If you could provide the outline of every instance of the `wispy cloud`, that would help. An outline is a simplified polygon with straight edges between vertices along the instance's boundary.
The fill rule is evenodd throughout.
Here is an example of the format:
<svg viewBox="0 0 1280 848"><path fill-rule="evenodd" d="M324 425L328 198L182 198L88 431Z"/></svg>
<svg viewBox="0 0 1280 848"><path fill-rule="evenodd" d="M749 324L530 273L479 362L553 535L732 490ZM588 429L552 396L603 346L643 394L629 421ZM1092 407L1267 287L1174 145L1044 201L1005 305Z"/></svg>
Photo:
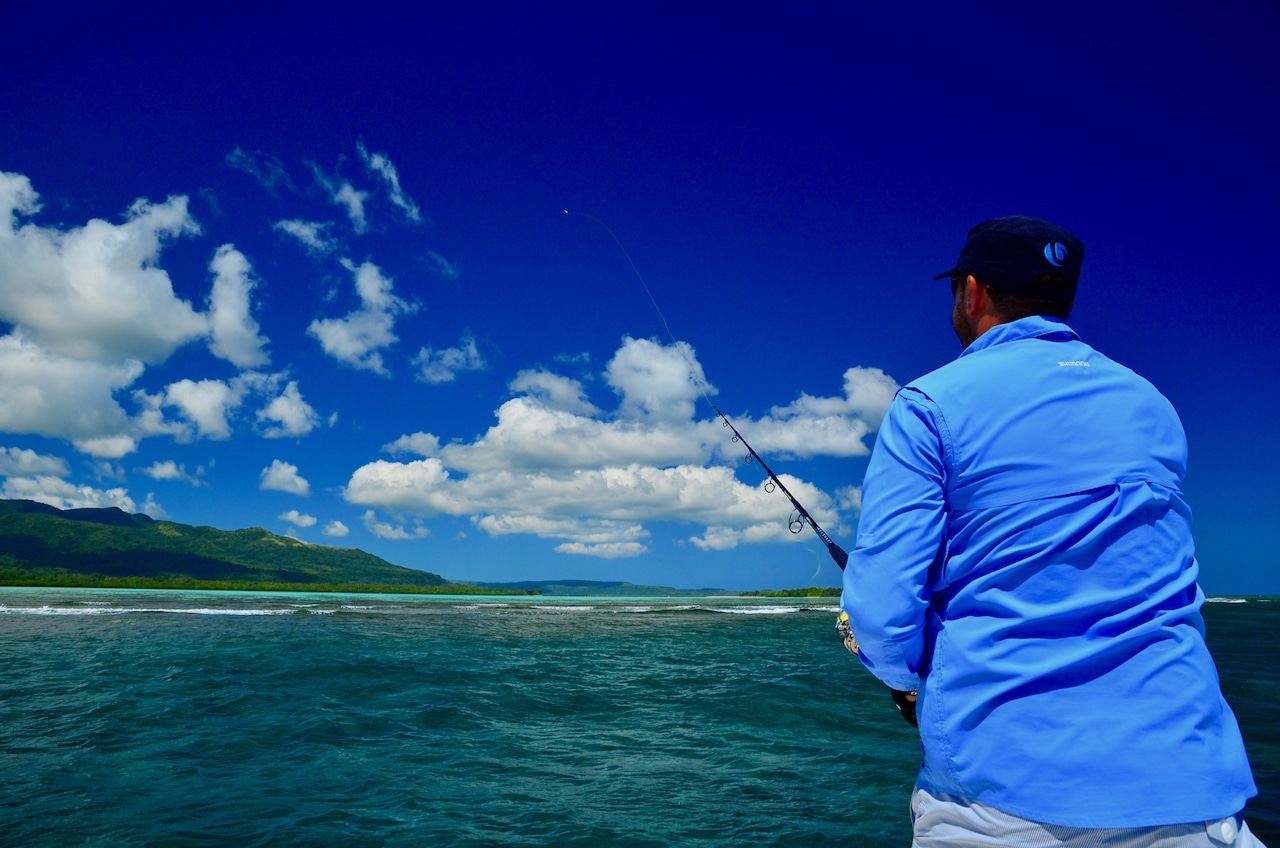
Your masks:
<svg viewBox="0 0 1280 848"><path fill-rule="evenodd" d="M366 530L376 537L386 540L403 540L423 538L429 535L429 530L417 522L411 530L406 530L403 525L384 522L379 520L373 510L367 510L363 517L363 522Z"/></svg>
<svg viewBox="0 0 1280 848"><path fill-rule="evenodd" d="M319 255L326 255L336 250L337 242L327 234L332 224L328 222L313 222L295 219L280 220L273 225L273 229L290 235L303 245L309 252Z"/></svg>
<svg viewBox="0 0 1280 848"><path fill-rule="evenodd" d="M327 195L332 203L344 209L355 233L359 235L367 232L368 226L365 208L365 203L369 196L368 192L356 189L349 180L336 176L330 177L318 168L313 162L311 166L317 183Z"/></svg>
<svg viewBox="0 0 1280 848"><path fill-rule="evenodd" d="M397 169L387 156L381 153L370 154L362 142L357 144L358 153L369 171L377 175L387 185L389 198L394 205L401 209L409 220L416 223L421 221L420 211L416 203L408 197L401 187Z"/></svg>
<svg viewBox="0 0 1280 848"><path fill-rule="evenodd" d="M291 192L297 191L283 164L276 158L260 151L247 152L237 146L225 159L228 165L251 176L264 188L275 197L277 188L286 189Z"/></svg>
<svg viewBox="0 0 1280 848"><path fill-rule="evenodd" d="M427 253L434 263L438 272L447 279L452 280L458 280L461 274L461 269L457 263L451 262L441 255L432 251L428 250Z"/></svg>

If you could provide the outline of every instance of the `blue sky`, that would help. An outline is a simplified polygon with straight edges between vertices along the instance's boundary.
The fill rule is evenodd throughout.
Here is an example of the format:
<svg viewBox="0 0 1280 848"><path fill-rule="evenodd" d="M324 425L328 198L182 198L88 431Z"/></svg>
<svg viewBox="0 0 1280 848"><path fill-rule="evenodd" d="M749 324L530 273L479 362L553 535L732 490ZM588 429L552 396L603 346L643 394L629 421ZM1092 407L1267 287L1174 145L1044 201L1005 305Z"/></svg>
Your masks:
<svg viewBox="0 0 1280 848"><path fill-rule="evenodd" d="M1177 405L1191 441L1187 491L1195 513L1203 586L1211 593L1280 593L1276 556L1280 342L1271 324L1280 304L1271 274L1278 241L1276 5L1238 4L916 5L824 4L754 11L739 5L590 4L359 6L321 16L313 7L224 4L196 13L158 5L94 11L48 3L5 10L11 31L0 86L0 494L69 506L110 505L224 529L258 526L320 544L353 546L457 580L612 579L687 587L759 588L838 584L838 572L812 534L788 534L789 507L714 421L704 388L837 540L852 545L867 453L892 390L956 356L947 286L930 278L952 265L970 225L997 215L1036 214L1073 229L1088 246L1073 326L1094 346L1150 378Z"/></svg>

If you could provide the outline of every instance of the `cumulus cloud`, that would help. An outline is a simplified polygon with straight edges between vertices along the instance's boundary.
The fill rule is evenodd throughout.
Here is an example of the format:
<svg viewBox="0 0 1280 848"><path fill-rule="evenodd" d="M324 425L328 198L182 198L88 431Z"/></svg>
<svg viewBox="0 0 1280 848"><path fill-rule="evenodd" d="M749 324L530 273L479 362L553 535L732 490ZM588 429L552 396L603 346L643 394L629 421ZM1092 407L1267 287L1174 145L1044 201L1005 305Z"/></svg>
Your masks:
<svg viewBox="0 0 1280 848"><path fill-rule="evenodd" d="M279 515L277 519L292 524L297 527L303 529L313 526L317 523L317 519L310 515L302 513L295 509L292 509Z"/></svg>
<svg viewBox="0 0 1280 848"><path fill-rule="evenodd" d="M587 400L583 386L578 380L567 378L542 369L529 369L520 372L507 386L512 392L525 395L548 409L579 415L594 415L600 411Z"/></svg>
<svg viewBox="0 0 1280 848"><path fill-rule="evenodd" d="M41 475L31 477L11 477L5 480L2 491L5 498L32 500L62 509L117 507L129 513L138 512L136 504L122 487L103 490L84 485L76 485L57 477Z"/></svg>
<svg viewBox="0 0 1280 848"><path fill-rule="evenodd" d="M418 369L416 376L418 380L431 384L440 384L454 381L458 373L484 370L489 365L479 351L473 337L466 333L461 339L458 347L435 350L424 346L412 360L412 364Z"/></svg>
<svg viewBox="0 0 1280 848"><path fill-rule="evenodd" d="M134 421L135 430L144 435L167 434L184 443L202 438L225 441L233 432L232 420L242 405L254 397L266 400L266 405L255 414L259 432L266 438L306 436L318 424L319 416L302 397L295 381L285 381L285 372L266 374L251 371L242 373L230 381L208 379L199 381L184 379L171 384L154 395L141 390L133 393L140 410ZM165 416L166 408L176 409L178 416L176 421Z"/></svg>
<svg viewBox="0 0 1280 848"><path fill-rule="evenodd" d="M197 381L184 379L169 385L165 390L162 402L166 405L176 407L189 425L194 428L194 434L181 429L172 432L185 442L193 437L220 440L229 439L231 432L228 414L243 401L243 392L237 387L222 381L209 379ZM139 391L138 398L149 408L154 408L152 399Z"/></svg>
<svg viewBox="0 0 1280 848"><path fill-rule="evenodd" d="M434 456L439 452L440 446L439 439L430 433L416 432L416 433L404 435L393 442L383 446L382 451L394 454L414 454L426 457Z"/></svg>
<svg viewBox="0 0 1280 848"><path fill-rule="evenodd" d="M297 387L296 381L290 381L281 394L271 400L268 405L257 413L257 418L260 425L264 425L261 432L266 438L298 437L305 436L319 424L319 415L302 397Z"/></svg>
<svg viewBox="0 0 1280 848"><path fill-rule="evenodd" d="M396 206L401 209L409 220L416 223L421 221L419 207L405 193L401 187L397 169L387 156L381 153L370 154L362 142L357 144L358 151L368 170L382 179L387 186L390 200Z"/></svg>
<svg viewBox="0 0 1280 848"><path fill-rule="evenodd" d="M715 394L715 389L708 385L691 346L681 341L666 347L652 340L627 338L606 367L605 378L622 399L618 414L626 418L660 421L685 421L693 416L697 399L702 393Z"/></svg>
<svg viewBox="0 0 1280 848"><path fill-rule="evenodd" d="M418 307L401 299L392 293L393 281L384 275L376 265L368 261L357 267L348 260L343 260L343 264L354 276L356 290L361 302L361 307L342 318L322 318L312 321L306 332L319 341L325 352L336 359L358 369L369 370L379 374L388 374L379 351L397 342L398 338L393 331L396 315L414 313Z"/></svg>
<svg viewBox="0 0 1280 848"><path fill-rule="evenodd" d="M212 281L206 312L198 312L175 294L171 280L159 264L163 246L178 237L200 232L187 210L187 199L178 195L158 204L140 199L130 206L122 224L93 219L79 227L60 228L18 223L41 210L38 196L25 175L0 172L0 322L13 326L0 340L0 431L37 434L71 441L78 450L99 458L117 459L134 451L140 438L168 434L180 440L229 437L228 415L246 397L246 381L179 380L155 395L135 390L136 416L130 417L115 396L135 383L149 365L163 363L179 346L206 340L213 354L243 369L264 365L269 359L249 302L255 284L249 260L229 243L216 249L209 265ZM178 409L178 420L166 420L164 409ZM233 156L241 165L259 160Z"/></svg>
<svg viewBox="0 0 1280 848"><path fill-rule="evenodd" d="M201 470L197 470L197 475L189 474L183 465L178 464L172 460L166 461L156 461L150 466L140 469L142 473L156 480L163 481L176 481L185 482L195 486L201 486L205 484L198 477Z"/></svg>
<svg viewBox="0 0 1280 848"><path fill-rule="evenodd" d="M8 448L0 447L0 476L41 476L64 477L68 475L69 471L66 461L59 457L39 454L32 450L17 448Z"/></svg>
<svg viewBox="0 0 1280 848"><path fill-rule="evenodd" d="M299 475L297 466L277 459L260 473L260 489L265 490L277 490L303 496L310 496L310 487L308 481Z"/></svg>
<svg viewBox="0 0 1280 848"><path fill-rule="evenodd" d="M63 230L30 224L16 227L16 215L32 215L41 207L28 179L20 174L0 173L0 221L7 222L0 235L0 320L22 328L24 338L54 356L89 362L137 362L152 364L164 361L178 347L209 334L209 320L175 295L169 276L158 264L163 243L181 235L198 233L199 227L187 212L187 197L175 196L158 205L139 198L129 209L125 221L119 225L95 218L83 226Z"/></svg>
<svg viewBox="0 0 1280 848"><path fill-rule="evenodd" d="M340 521L334 520L326 524L322 529L322 534L329 537L343 538L349 534L349 528Z"/></svg>
<svg viewBox="0 0 1280 848"><path fill-rule="evenodd" d="M132 384L145 370L138 360L105 363L77 359L53 353L28 339L20 328L0 338L0 431L40 435L71 440L82 450L96 456L116 458L135 449L134 439L126 434L129 428L128 415L115 399L115 392Z"/></svg>
<svg viewBox="0 0 1280 848"><path fill-rule="evenodd" d="M267 364L270 358L263 349L268 340L258 335L259 325L251 315L249 295L255 284L248 259L230 244L225 244L218 248L209 267L215 276L208 304L208 311L211 334L210 349L214 355L228 361L242 369L252 368Z"/></svg>
<svg viewBox="0 0 1280 848"><path fill-rule="evenodd" d="M312 253L320 255L328 254L335 250L337 245L335 240L328 236L329 222L312 222L296 220L282 220L274 224L273 228L292 236Z"/></svg>
<svg viewBox="0 0 1280 848"><path fill-rule="evenodd" d="M695 419L693 402L705 384L693 350L681 342L669 346L627 338L605 371L620 399L617 411L606 415L587 401L580 383L542 369L523 371L508 385L519 394L499 407L496 424L473 441L442 445L434 435L421 432L403 436L383 449L422 457L404 461L374 460L355 470L343 492L349 502L398 514L470 516L478 528L491 535L528 534L559 541L558 552L609 558L640 555L650 547L647 523L659 521L700 525L687 539L699 548L722 550L745 544L795 539L779 516L791 510L781 494L741 482L724 462L737 460L717 419ZM755 421L743 416L736 423L755 436L797 455L854 456L868 452L863 437L874 429L897 385L876 369L851 369L845 375L844 397L821 398L808 395ZM845 488L832 495L801 479L783 473L782 483L831 531L856 510L860 491ZM819 449L802 446L815 433L824 436Z"/></svg>

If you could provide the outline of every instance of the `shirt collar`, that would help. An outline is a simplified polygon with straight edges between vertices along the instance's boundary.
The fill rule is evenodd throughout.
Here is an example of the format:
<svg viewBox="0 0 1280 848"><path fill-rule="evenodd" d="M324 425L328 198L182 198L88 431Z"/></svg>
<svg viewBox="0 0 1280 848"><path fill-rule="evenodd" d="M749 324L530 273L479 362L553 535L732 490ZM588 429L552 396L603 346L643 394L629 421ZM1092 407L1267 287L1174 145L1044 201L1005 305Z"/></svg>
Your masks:
<svg viewBox="0 0 1280 848"><path fill-rule="evenodd" d="M1036 315L994 326L969 345L960 355L962 357L999 344L1031 338L1052 337L1051 341L1079 340L1079 336L1062 320L1052 317Z"/></svg>

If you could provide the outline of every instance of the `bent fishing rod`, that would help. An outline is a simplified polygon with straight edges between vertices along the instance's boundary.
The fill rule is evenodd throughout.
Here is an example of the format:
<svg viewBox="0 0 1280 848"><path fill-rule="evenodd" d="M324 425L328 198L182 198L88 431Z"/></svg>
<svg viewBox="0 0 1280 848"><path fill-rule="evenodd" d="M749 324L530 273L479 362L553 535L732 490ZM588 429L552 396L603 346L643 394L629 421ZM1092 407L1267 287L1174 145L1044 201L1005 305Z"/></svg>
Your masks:
<svg viewBox="0 0 1280 848"><path fill-rule="evenodd" d="M729 419L710 399L704 386L698 385L703 397L722 422L722 426L729 428L734 433L732 441L741 443L748 453L747 462L757 461L768 477L765 486L766 492L772 492L775 486L787 497L795 510L788 522L788 529L794 534L800 534L806 524L811 527L826 547L830 555L843 572L848 560L848 552L836 544L798 500L791 493L759 454L754 450ZM615 233L603 221L586 213L574 212L564 209L565 214L585 217L597 223L611 236L627 260L633 272L640 281L674 344L676 340L663 313L643 277Z"/></svg>
<svg viewBox="0 0 1280 848"><path fill-rule="evenodd" d="M845 569L848 558L847 552L834 542L811 515L789 491L760 455L753 449L728 418L715 404L711 404L712 408L723 423L727 427L734 433L733 442L740 442L748 452L747 462L756 461L770 478L765 487L766 491L771 492L774 485L789 499L795 511L789 520L788 527L793 534L800 533L805 524L809 525L826 546L829 553L841 570Z"/></svg>

